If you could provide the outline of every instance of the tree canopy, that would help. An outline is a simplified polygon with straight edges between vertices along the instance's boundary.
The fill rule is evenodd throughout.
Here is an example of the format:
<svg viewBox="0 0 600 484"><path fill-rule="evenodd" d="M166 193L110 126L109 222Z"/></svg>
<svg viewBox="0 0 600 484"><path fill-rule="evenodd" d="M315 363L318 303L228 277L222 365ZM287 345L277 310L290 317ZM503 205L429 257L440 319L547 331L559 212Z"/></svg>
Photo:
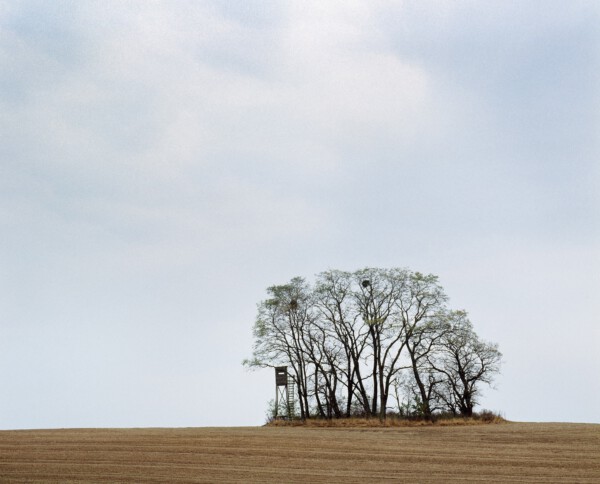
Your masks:
<svg viewBox="0 0 600 484"><path fill-rule="evenodd" d="M359 415L384 419L391 412L404 416L419 416L430 419L438 412L449 412L456 415L471 416L480 396L482 385L491 385L500 368L501 355L497 345L483 341L477 335L465 311L453 311L447 306L448 299L436 276L399 268L367 268L352 272L331 270L320 273L312 285L298 276L286 284L272 286L267 289L268 298L258 304L258 312L253 331L254 341L252 357L244 362L245 366L257 368L287 366L294 385L299 416L304 419L313 416L337 418Z"/></svg>

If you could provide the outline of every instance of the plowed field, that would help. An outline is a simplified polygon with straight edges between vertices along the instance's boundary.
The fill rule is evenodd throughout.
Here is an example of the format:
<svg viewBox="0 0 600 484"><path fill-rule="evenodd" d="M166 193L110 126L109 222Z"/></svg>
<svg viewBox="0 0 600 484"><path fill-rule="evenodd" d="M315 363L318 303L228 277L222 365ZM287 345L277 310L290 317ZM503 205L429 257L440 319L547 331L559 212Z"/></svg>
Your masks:
<svg viewBox="0 0 600 484"><path fill-rule="evenodd" d="M95 429L0 431L0 482L266 482L379 482L390 480L417 482L600 482L600 424L506 423L474 426L387 428L326 428L280 427L159 429Z"/></svg>

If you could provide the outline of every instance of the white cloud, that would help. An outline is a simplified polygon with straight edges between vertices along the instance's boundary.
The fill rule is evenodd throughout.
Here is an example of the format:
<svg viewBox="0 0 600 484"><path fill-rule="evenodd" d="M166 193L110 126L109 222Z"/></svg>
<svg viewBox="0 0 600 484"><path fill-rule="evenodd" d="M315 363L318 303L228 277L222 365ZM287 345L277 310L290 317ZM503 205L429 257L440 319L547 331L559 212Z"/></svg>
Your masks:
<svg viewBox="0 0 600 484"><path fill-rule="evenodd" d="M555 280L550 262L557 257L566 282L557 285L572 296L588 290L595 281L585 261L598 251L597 143L585 136L594 129L592 108L598 89L581 82L589 77L598 58L588 56L595 35L584 18L585 4L524 7L515 3L381 2L302 2L266 3L133 2L0 3L0 203L2 233L0 284L8 302L3 318L42 329L38 336L15 329L2 342L2 358L17 358L29 339L39 351L38 360L19 369L25 396L41 384L35 369L54 354L43 346L47 338L94 372L108 390L120 364L131 358L152 361L152 355L134 336L148 325L148 347L161 349L176 373L182 361L194 362L190 333L198 342L198 353L221 363L248 355L254 306L265 286L332 267L351 270L374 262L442 273L461 299L476 294L472 310L487 331L503 308L509 320L506 332L507 361L518 362L518 314L534 314L527 301L543 302L540 286L555 296L561 292L542 281ZM521 260L531 261L515 295L502 281ZM563 317L544 310L545 326L535 320L532 332L559 325ZM29 416L15 402L4 400L18 425L27 425ZM72 348L79 341L98 344L87 361ZM50 422L59 421L61 395L54 395ZM582 300L581 315L597 313L594 300ZM220 345L201 337L207 328L220 335ZM137 391L152 393L152 370ZM181 388L182 397L198 404L198 392ZM264 395L256 390L256 413L262 419ZM198 375L207 387L218 384L209 373ZM178 360L176 342L185 340L185 358ZM63 387L60 360L52 377ZM104 366L101 355L113 352L116 358ZM545 333L545 346L557 344L553 334ZM229 346L222 344L233 333L240 336ZM548 96L531 96L540 86ZM113 344L112 330L124 339ZM131 396L129 409L143 397ZM166 330L173 345L163 344ZM91 391L87 382L73 383Z"/></svg>

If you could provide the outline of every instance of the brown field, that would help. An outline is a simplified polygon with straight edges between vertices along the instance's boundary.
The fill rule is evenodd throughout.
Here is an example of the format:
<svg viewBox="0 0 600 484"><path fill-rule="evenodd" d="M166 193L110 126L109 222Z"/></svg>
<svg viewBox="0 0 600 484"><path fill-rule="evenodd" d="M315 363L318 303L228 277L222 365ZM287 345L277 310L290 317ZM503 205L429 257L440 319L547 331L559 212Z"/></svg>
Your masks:
<svg viewBox="0 0 600 484"><path fill-rule="evenodd" d="M352 482L379 482L389 480L413 482L469 482L478 481L501 482L600 482L600 424L507 423L484 425L356 428L285 427L146 429L96 429L0 431L0 482Z"/></svg>

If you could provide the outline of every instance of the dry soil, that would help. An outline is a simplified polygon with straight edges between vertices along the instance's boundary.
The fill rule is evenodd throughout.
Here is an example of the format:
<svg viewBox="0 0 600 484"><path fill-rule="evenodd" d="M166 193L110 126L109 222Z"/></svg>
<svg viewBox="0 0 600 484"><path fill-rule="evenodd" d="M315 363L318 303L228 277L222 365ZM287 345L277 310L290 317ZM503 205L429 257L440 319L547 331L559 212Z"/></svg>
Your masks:
<svg viewBox="0 0 600 484"><path fill-rule="evenodd" d="M0 431L0 482L332 482L381 482L389 480L412 482L600 482L600 424L506 423L474 426L394 428L326 428L280 427L156 429L85 429Z"/></svg>

